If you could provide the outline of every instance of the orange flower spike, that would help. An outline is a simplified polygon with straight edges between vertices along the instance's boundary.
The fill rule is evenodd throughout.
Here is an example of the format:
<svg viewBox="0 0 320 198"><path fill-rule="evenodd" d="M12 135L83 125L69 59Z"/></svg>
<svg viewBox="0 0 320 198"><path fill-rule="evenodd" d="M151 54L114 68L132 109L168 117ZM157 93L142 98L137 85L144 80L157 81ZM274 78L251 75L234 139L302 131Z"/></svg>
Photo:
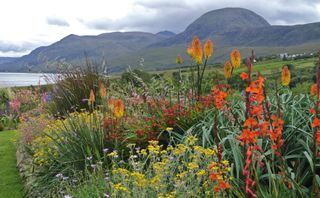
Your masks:
<svg viewBox="0 0 320 198"><path fill-rule="evenodd" d="M194 36L192 42L192 47L193 57L197 64L202 64L202 59L203 55L201 42L197 36Z"/></svg>
<svg viewBox="0 0 320 198"><path fill-rule="evenodd" d="M208 59L212 56L213 52L213 43L211 39L210 39L206 41L204 45L204 55L205 59Z"/></svg>
<svg viewBox="0 0 320 198"><path fill-rule="evenodd" d="M107 95L106 89L103 83L101 82L99 82L99 90L100 96L104 98L104 97L108 96Z"/></svg>
<svg viewBox="0 0 320 198"><path fill-rule="evenodd" d="M93 89L91 89L90 92L89 100L87 100L91 103L95 102L95 97Z"/></svg>
<svg viewBox="0 0 320 198"><path fill-rule="evenodd" d="M317 94L317 84L313 84L312 86L311 84L310 92L311 97L312 96L316 96Z"/></svg>
<svg viewBox="0 0 320 198"><path fill-rule="evenodd" d="M179 53L176 58L176 64L182 64L183 63L183 59L182 58Z"/></svg>
<svg viewBox="0 0 320 198"><path fill-rule="evenodd" d="M123 117L124 111L124 105L122 100L116 100L114 103L114 114L116 118L121 119L119 118Z"/></svg>
<svg viewBox="0 0 320 198"><path fill-rule="evenodd" d="M188 47L187 50L187 52L191 59L192 57L193 59L193 52L192 47Z"/></svg>
<svg viewBox="0 0 320 198"><path fill-rule="evenodd" d="M232 74L232 66L229 60L227 60L224 65L224 75L226 79L230 79Z"/></svg>
<svg viewBox="0 0 320 198"><path fill-rule="evenodd" d="M239 68L241 64L241 57L240 53L238 49L233 49L230 55L231 60L232 64L233 67L235 68Z"/></svg>
<svg viewBox="0 0 320 198"><path fill-rule="evenodd" d="M284 86L288 86L290 82L291 78L291 74L289 69L288 66L284 66L282 70L281 77L282 85Z"/></svg>

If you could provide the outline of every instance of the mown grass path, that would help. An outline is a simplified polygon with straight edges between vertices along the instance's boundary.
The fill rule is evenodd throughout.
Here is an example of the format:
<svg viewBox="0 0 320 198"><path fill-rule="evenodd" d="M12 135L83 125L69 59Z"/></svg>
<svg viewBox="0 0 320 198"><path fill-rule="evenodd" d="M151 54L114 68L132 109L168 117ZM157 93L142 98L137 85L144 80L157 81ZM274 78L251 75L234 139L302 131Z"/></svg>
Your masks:
<svg viewBox="0 0 320 198"><path fill-rule="evenodd" d="M3 131L1 132L0 133L0 198L19 198L24 197L23 188L23 186L20 180L16 166L16 148L13 142L12 141L16 139L18 135L18 131Z"/></svg>

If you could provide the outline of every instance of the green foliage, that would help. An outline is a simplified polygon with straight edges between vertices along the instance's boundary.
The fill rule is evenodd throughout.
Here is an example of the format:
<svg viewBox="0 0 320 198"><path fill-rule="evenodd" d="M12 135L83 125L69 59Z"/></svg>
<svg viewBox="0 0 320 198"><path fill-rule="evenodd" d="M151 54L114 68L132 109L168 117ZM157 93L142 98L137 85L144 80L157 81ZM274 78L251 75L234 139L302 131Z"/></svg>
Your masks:
<svg viewBox="0 0 320 198"><path fill-rule="evenodd" d="M87 63L86 69L80 69L77 67L63 71L59 74L51 77L54 82L52 93L52 101L49 107L51 113L56 116L62 116L66 115L70 112L79 111L82 109L89 109L88 100L91 88L95 94L99 92L99 82L104 80L103 76L99 74L97 69L88 62ZM98 105L100 102L100 97L96 94L96 102Z"/></svg>

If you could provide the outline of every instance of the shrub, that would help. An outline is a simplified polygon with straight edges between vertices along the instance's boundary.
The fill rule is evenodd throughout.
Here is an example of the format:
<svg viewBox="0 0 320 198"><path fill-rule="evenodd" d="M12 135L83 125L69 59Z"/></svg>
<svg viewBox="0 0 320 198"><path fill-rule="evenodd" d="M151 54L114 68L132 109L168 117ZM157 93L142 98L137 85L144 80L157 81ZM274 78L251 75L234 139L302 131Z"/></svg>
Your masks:
<svg viewBox="0 0 320 198"><path fill-rule="evenodd" d="M74 67L70 70L61 71L60 74L52 76L48 76L49 79L54 82L52 93L52 101L49 106L50 111L53 115L60 116L66 116L69 112L80 111L81 109L85 109L89 110L88 100L90 91L91 89L94 90L94 93L98 93L99 87L99 82L104 80L103 76L99 74L97 69L88 63L87 68L85 69L81 69ZM101 99L97 95L96 99L96 103L99 104Z"/></svg>

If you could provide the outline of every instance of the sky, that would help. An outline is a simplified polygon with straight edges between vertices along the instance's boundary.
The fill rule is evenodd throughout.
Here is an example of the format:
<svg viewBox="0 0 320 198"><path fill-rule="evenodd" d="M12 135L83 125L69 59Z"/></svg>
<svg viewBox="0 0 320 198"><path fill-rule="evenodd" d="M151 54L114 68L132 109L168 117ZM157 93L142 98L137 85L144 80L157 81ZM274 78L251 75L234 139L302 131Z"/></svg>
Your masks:
<svg viewBox="0 0 320 198"><path fill-rule="evenodd" d="M0 57L7 56L13 57L28 54L32 50L40 46L49 45L57 41L70 34L83 35L96 35L107 32L122 31L142 31L155 33L160 31L167 30L177 33L181 32L193 21L206 12L216 9L227 7L240 7L249 9L264 17L271 25L291 25L315 22L320 22L320 0L1 0L0 9Z"/></svg>

